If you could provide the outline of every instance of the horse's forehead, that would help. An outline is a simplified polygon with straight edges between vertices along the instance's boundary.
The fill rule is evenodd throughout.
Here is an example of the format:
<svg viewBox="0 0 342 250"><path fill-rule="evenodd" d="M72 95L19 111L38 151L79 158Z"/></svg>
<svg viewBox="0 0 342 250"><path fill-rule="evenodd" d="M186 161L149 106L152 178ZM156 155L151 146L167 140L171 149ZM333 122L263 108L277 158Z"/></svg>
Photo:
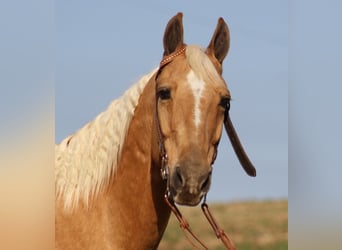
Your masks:
<svg viewBox="0 0 342 250"><path fill-rule="evenodd" d="M213 89L219 92L227 92L228 90L225 82L221 75L217 72L214 66L209 70L203 66L197 67L189 64L186 58L180 58L177 60L168 67L165 68L165 74L163 74L164 82L176 84L178 86L182 85L189 86L190 83L190 88L192 91L194 86L197 89L203 85L207 85L206 89L209 90Z"/></svg>

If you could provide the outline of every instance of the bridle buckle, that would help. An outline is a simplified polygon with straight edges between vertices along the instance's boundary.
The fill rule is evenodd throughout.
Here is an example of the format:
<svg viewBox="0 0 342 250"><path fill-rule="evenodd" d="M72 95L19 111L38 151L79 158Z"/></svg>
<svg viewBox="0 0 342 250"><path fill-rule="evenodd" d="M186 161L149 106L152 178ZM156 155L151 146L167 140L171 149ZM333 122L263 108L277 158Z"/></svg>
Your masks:
<svg viewBox="0 0 342 250"><path fill-rule="evenodd" d="M161 176L163 180L167 180L169 175L169 168L167 167L167 163L168 159L167 154L163 154L161 158L162 162L162 165L160 170L161 172Z"/></svg>

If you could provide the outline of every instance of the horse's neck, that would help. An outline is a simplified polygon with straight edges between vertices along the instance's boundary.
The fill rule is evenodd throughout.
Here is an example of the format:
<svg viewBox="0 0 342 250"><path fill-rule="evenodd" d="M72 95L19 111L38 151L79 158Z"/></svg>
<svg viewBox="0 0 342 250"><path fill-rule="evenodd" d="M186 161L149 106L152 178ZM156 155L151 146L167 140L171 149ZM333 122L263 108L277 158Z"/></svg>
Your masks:
<svg viewBox="0 0 342 250"><path fill-rule="evenodd" d="M120 226L128 229L124 238L129 239L130 249L139 248L145 248L138 244L145 244L146 248L154 248L158 243L166 227L170 213L170 211L163 200L163 196L166 186L160 175L157 139L156 138L156 129L154 121L155 97L155 84L152 76L150 81L146 86L140 98L130 125L123 148L122 153L117 172L111 187L112 207L110 208L123 213L115 216L120 217ZM137 245L132 245L134 240L131 239L137 239Z"/></svg>

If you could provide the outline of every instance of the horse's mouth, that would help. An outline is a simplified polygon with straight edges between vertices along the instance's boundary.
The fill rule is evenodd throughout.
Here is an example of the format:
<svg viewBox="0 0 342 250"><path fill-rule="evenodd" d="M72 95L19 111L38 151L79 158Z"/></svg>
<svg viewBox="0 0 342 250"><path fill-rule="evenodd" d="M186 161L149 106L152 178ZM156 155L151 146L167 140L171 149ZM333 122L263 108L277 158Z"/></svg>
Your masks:
<svg viewBox="0 0 342 250"><path fill-rule="evenodd" d="M200 203L202 199L205 194L206 193L201 193L198 195L194 195L187 193L183 192L179 192L181 193L176 194L173 196L173 200L179 205L190 206L196 206Z"/></svg>

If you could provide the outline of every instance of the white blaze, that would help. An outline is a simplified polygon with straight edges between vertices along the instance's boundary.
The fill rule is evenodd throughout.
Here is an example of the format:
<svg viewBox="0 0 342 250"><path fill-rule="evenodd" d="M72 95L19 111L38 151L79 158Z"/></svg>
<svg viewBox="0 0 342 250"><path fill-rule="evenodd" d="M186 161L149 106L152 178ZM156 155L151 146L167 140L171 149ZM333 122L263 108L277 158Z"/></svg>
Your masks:
<svg viewBox="0 0 342 250"><path fill-rule="evenodd" d="M198 127L201 122L201 116L200 101L202 94L203 91L205 87L205 83L203 80L196 76L196 75L192 70L188 73L187 78L187 80L190 87L193 93L194 97L194 122L196 127Z"/></svg>

